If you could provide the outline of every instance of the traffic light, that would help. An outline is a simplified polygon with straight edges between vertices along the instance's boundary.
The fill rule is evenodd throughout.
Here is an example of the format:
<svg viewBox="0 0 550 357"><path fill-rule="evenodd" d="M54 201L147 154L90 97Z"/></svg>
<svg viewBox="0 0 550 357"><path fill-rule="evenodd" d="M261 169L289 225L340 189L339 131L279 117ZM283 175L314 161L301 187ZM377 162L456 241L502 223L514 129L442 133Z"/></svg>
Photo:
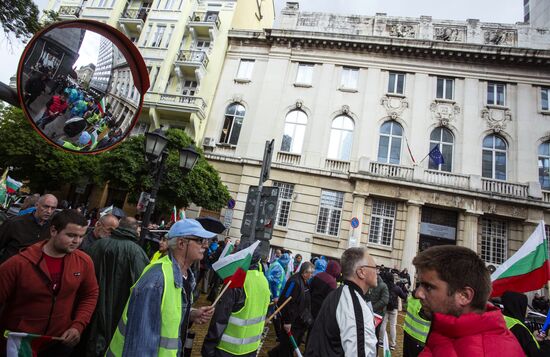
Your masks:
<svg viewBox="0 0 550 357"><path fill-rule="evenodd" d="M272 235L274 225L276 216L279 191L279 187L270 187L264 186L260 198L258 216L255 225L255 238L259 240L270 240ZM250 186L241 228L241 234L250 236L253 223L254 212L258 199L258 186Z"/></svg>

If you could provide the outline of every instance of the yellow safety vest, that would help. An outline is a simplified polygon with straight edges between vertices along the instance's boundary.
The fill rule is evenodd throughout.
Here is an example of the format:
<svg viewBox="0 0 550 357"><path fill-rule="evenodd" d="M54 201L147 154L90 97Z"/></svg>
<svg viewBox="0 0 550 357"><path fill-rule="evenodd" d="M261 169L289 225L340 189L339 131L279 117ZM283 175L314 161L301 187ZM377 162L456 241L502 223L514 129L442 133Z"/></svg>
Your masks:
<svg viewBox="0 0 550 357"><path fill-rule="evenodd" d="M426 343L427 337L430 330L431 322L420 317L419 312L420 314L421 305L420 300L412 297L407 298L407 310L404 322L404 326L403 328L406 333L418 341L424 344Z"/></svg>
<svg viewBox="0 0 550 357"><path fill-rule="evenodd" d="M160 342L157 356L162 357L177 357L180 338L179 334L180 326L182 319L182 288L176 288L174 281L173 264L169 255L166 256L147 266L144 270L140 278L152 267L160 264L164 277L164 288L161 306L161 321ZM123 355L125 337L127 321L127 312L130 299L129 298L124 310L122 317L118 325L105 357L118 357Z"/></svg>
<svg viewBox="0 0 550 357"><path fill-rule="evenodd" d="M233 355L243 355L251 353L257 350L260 344L261 338L265 323L266 314L270 300L270 294L269 285L263 273L257 270L248 270L244 285L244 289L246 297L244 306L238 311L232 313L229 319L228 324L222 336L217 348Z"/></svg>
<svg viewBox="0 0 550 357"><path fill-rule="evenodd" d="M530 334L530 335L535 342L538 349L540 349L540 346L534 335L532 333L524 324L524 323L517 319L504 315L503 316L506 323L506 327L510 330L516 325L518 324L524 327Z"/></svg>

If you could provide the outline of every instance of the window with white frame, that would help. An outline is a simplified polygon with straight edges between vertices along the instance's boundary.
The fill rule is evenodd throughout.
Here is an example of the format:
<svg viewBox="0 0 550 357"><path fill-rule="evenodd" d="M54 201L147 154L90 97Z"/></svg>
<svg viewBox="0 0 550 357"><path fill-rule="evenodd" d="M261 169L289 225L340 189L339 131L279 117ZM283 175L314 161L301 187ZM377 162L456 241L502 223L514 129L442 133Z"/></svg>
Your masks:
<svg viewBox="0 0 550 357"><path fill-rule="evenodd" d="M541 110L544 111L550 111L549 100L550 89L548 88L541 88Z"/></svg>
<svg viewBox="0 0 550 357"><path fill-rule="evenodd" d="M286 227L288 223L290 211L294 189L294 185L289 183L279 182L274 181L273 186L279 188L279 192L278 201L277 211L275 223L279 226Z"/></svg>
<svg viewBox="0 0 550 357"><path fill-rule="evenodd" d="M194 96L197 90L197 85L198 85L197 81L187 79L183 81L182 95L190 96Z"/></svg>
<svg viewBox="0 0 550 357"><path fill-rule="evenodd" d="M344 193L336 191L322 190L321 195L321 199L316 230L317 233L334 236L338 236L343 205Z"/></svg>
<svg viewBox="0 0 550 357"><path fill-rule="evenodd" d="M359 73L359 69L357 68L347 67L343 67L342 70L341 85L340 83L341 88L348 89L357 89Z"/></svg>
<svg viewBox="0 0 550 357"><path fill-rule="evenodd" d="M495 135L488 135L483 139L482 160L482 177L491 179L506 180L507 152L507 145L505 141L502 137Z"/></svg>
<svg viewBox="0 0 550 357"><path fill-rule="evenodd" d="M396 202L374 199L372 208L370 228L369 243L377 244L391 247L393 238L396 215Z"/></svg>
<svg viewBox="0 0 550 357"><path fill-rule="evenodd" d="M383 123L380 129L380 133L378 151L378 162L385 163L396 164L400 163L401 146L402 140L403 130L400 124L394 121L388 121Z"/></svg>
<svg viewBox="0 0 550 357"><path fill-rule="evenodd" d="M252 76L252 73L255 61L254 60L246 59L241 59L239 65L236 79L241 79L250 80Z"/></svg>
<svg viewBox="0 0 550 357"><path fill-rule="evenodd" d="M441 77L437 77L437 81L436 98L438 99L442 99L453 100L454 96L454 79Z"/></svg>
<svg viewBox="0 0 550 357"><path fill-rule="evenodd" d="M332 123L328 152L327 157L330 159L345 161L349 161L351 156L351 152L353 141L354 122L349 116L342 115L335 118Z"/></svg>
<svg viewBox="0 0 550 357"><path fill-rule="evenodd" d="M174 25L171 25L169 28L166 41L165 42L164 47L167 49L170 43L171 39L174 29Z"/></svg>
<svg viewBox="0 0 550 357"><path fill-rule="evenodd" d="M439 149L442 154L444 163L440 164L435 164L433 160L429 160L429 169L434 170L444 171L451 172L452 170L453 155L454 139L451 131L446 128L442 127L438 127L433 130L430 136L430 152L437 144L439 147Z"/></svg>
<svg viewBox="0 0 550 357"><path fill-rule="evenodd" d="M302 148L305 135L306 128L307 122L307 117L306 113L301 110L296 110L291 111L287 115L285 121L284 132L281 144L281 151L290 153L299 154L302 152Z"/></svg>
<svg viewBox="0 0 550 357"><path fill-rule="evenodd" d="M151 31L152 31L152 24L150 24L147 28L145 32L144 31L143 41L143 45L144 47L147 46L147 45Z"/></svg>
<svg viewBox="0 0 550 357"><path fill-rule="evenodd" d="M298 66L296 81L297 84L311 85L312 83L314 65L313 64L305 63L299 63Z"/></svg>
<svg viewBox="0 0 550 357"><path fill-rule="evenodd" d="M160 47L164 34L166 27L167 26L161 25L157 25L156 31L153 37L153 40L150 46L153 47Z"/></svg>
<svg viewBox="0 0 550 357"><path fill-rule="evenodd" d="M502 264L507 258L507 222L505 221L492 218L487 218L483 217L481 220L482 227L481 238L481 257L486 263L495 264Z"/></svg>
<svg viewBox="0 0 550 357"><path fill-rule="evenodd" d="M174 5L174 0L166 0L164 8L165 10L169 10L172 9L173 3Z"/></svg>
<svg viewBox="0 0 550 357"><path fill-rule="evenodd" d="M238 103L234 103L230 105L226 109L224 124L220 138L220 143L235 145L237 145L242 125L243 120L245 115L245 107Z"/></svg>
<svg viewBox="0 0 550 357"><path fill-rule="evenodd" d="M493 105L506 106L506 84L493 82L488 82L487 87L487 105Z"/></svg>
<svg viewBox="0 0 550 357"><path fill-rule="evenodd" d="M391 72L389 74L388 89L388 93L395 94L404 94L405 77L405 73Z"/></svg>
<svg viewBox="0 0 550 357"><path fill-rule="evenodd" d="M539 145L538 159L539 181L541 185L542 189L549 190L550 188L550 140Z"/></svg>

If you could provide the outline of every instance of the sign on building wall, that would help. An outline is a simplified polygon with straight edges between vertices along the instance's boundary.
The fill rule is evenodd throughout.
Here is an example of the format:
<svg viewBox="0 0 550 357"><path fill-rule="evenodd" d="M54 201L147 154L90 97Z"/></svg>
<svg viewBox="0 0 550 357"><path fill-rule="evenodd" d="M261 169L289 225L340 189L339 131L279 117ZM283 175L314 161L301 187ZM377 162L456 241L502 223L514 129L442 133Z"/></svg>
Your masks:
<svg viewBox="0 0 550 357"><path fill-rule="evenodd" d="M452 240L456 240L456 228L452 227L435 224L422 222L420 225L420 234L434 237Z"/></svg>

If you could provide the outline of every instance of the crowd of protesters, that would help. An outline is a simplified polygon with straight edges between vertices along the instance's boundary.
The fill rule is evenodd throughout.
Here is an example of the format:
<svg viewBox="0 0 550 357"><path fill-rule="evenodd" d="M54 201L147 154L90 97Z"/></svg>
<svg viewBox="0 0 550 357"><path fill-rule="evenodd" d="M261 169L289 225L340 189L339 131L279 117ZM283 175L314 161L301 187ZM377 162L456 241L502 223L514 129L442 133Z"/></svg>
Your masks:
<svg viewBox="0 0 550 357"><path fill-rule="evenodd" d="M78 151L90 151L105 148L119 141L123 133L117 126L116 120L107 105L103 108L98 97L79 85L68 75L58 75L54 77L51 70L42 65L32 69L29 77L24 86L25 92L25 103L29 110L38 97L45 93L48 99L43 107L32 111L38 113L34 118L36 126L59 144L68 149Z"/></svg>
<svg viewBox="0 0 550 357"><path fill-rule="evenodd" d="M118 214L113 210L92 210L86 220L84 207L69 210L67 201L59 202L54 195L29 196L26 209L0 226L0 307L0 329L61 338L42 346L38 356L189 356L189 348L194 347L205 357L256 356L270 328L274 329L278 344L266 352L270 356L292 356L295 348L301 348L307 356L376 356L385 339L390 350L396 349L397 311L405 310L403 353L407 356L546 356L550 350L544 332L534 333L524 325L528 298L523 294L508 292L502 296L503 312L488 301L491 288L489 273L476 253L466 248L454 246L433 247L417 255L413 262L417 272L415 290L407 270L391 269L377 264L366 248L348 248L338 260L319 256L308 261L286 249L274 249L271 259L264 259L254 249L244 283L219 294L225 284L211 269L228 251L238 252L233 256L252 248L252 242L217 238L217 234L204 228L198 220L186 219L170 223L166 235L160 236L152 250L140 240L140 226L137 219ZM204 341L192 340L191 325L209 323ZM200 292L208 294L209 306L195 306ZM1 338L0 355L5 351L6 338ZM544 299L537 295L533 301L543 307ZM389 338L385 332L389 324Z"/></svg>

